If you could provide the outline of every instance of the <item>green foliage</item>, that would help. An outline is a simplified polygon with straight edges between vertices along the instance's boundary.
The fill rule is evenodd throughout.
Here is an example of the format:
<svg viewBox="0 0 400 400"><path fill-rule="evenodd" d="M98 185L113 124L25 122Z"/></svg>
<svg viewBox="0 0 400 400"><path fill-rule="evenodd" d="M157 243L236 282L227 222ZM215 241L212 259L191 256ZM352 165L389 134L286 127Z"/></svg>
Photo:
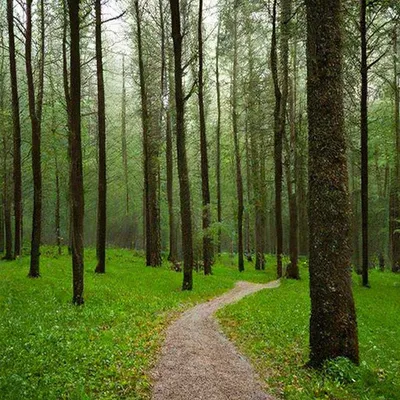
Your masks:
<svg viewBox="0 0 400 400"><path fill-rule="evenodd" d="M397 399L400 392L400 343L398 339L400 328L400 316L398 310L400 298L400 276L387 272L371 271L371 289L362 288L358 283L359 277L354 276L354 293L356 302L358 319L361 363L359 367L342 358L327 363L320 372L305 367L308 360L308 328L310 307L307 268L301 263L301 281L283 280L280 288L268 291L263 291L225 308L218 314L225 331L254 362L271 393L290 400L332 399L389 400Z"/></svg>
<svg viewBox="0 0 400 400"><path fill-rule="evenodd" d="M108 250L106 275L98 275L93 272L96 265L94 250L86 250L85 295L85 305L79 308L71 304L71 291L72 277L70 257L64 255L59 257L54 247L42 247L41 279L27 279L29 264L28 256L13 262L0 262L0 396L1 400L42 399L48 400L57 399L146 399L149 395L149 383L148 371L153 364L163 336L164 327L180 312L191 305L222 293L233 286L234 282L240 279L265 282L273 277L275 271L263 272L255 271L253 266L246 265L247 270L241 274L237 270L235 260L228 255L223 255L214 267L212 277L194 273L194 291L180 291L182 275L171 271L167 264L157 269L144 266L144 259L126 250Z"/></svg>

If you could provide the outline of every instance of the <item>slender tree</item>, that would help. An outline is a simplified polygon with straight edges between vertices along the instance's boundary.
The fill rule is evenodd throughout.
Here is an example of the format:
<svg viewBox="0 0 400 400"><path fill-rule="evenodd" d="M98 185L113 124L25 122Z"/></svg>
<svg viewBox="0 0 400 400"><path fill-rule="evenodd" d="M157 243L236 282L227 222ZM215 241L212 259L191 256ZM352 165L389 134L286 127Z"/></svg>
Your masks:
<svg viewBox="0 0 400 400"><path fill-rule="evenodd" d="M96 44L97 87L98 127L98 196L97 223L97 244L96 251L98 263L95 270L96 273L105 273L105 267L107 220L107 187L106 164L106 129L105 106L104 80L103 71L102 28L101 11L101 0L95 0L95 18L96 26L95 30Z"/></svg>
<svg viewBox="0 0 400 400"><path fill-rule="evenodd" d="M84 209L83 173L82 162L81 131L81 71L80 48L80 0L68 0L69 10L70 44L70 87L67 105L69 109L70 145L70 198L72 202L72 252L73 274L73 303L81 306L84 302L83 296L84 284L84 258L83 229Z"/></svg>
<svg viewBox="0 0 400 400"><path fill-rule="evenodd" d="M181 223L183 258L184 258L183 281L182 290L192 290L193 284L192 274L193 270L193 249L192 226L192 216L190 196L190 189L186 148L185 121L185 98L183 88L182 44L183 37L181 31L181 17L179 0L170 0L172 30L172 34L174 50L174 71L175 93L176 123L176 135L178 163L178 172L180 191Z"/></svg>
<svg viewBox="0 0 400 400"><path fill-rule="evenodd" d="M217 221L219 225L218 228L218 241L217 245L218 253L219 255L221 252L221 244L222 234L221 230L222 216L222 209L221 186L221 95L220 82L219 61L221 30L221 22L219 19L218 26L217 37L215 73L216 79L217 108L217 115L216 138L216 166L217 200Z"/></svg>
<svg viewBox="0 0 400 400"><path fill-rule="evenodd" d="M40 276L39 266L40 260L40 248L42 224L42 182L41 159L41 131L44 85L45 28L44 15L44 0L40 1L40 44L39 81L36 94L35 90L34 77L32 63L32 0L27 0L26 9L25 57L28 89L29 115L30 115L32 136L32 166L34 195L32 221L31 256L30 263L29 277L35 278Z"/></svg>
<svg viewBox="0 0 400 400"><path fill-rule="evenodd" d="M22 188L21 155L21 138L20 115L18 85L16 62L16 53L14 31L13 0L7 0L7 14L8 28L9 50L9 57L10 73L12 97L13 133L13 172L14 194L14 215L15 219L14 232L15 237L14 246L14 257L19 257L21 253L22 225Z"/></svg>
<svg viewBox="0 0 400 400"><path fill-rule="evenodd" d="M199 106L200 128L200 140L201 162L202 192L202 203L203 207L202 214L203 242L203 252L204 274L207 275L211 274L211 270L213 254L213 250L212 239L209 231L211 220L210 198L209 179L208 152L207 146L206 127L204 103L203 61L203 0L199 0L198 25L198 60L199 64L198 71L198 96Z"/></svg>
<svg viewBox="0 0 400 400"><path fill-rule="evenodd" d="M277 274L278 278L282 277L282 264L283 242L282 202L282 177L283 173L282 162L282 155L283 139L284 125L282 118L285 114L286 105L281 105L286 102L282 98L282 93L279 86L278 69L277 35L277 0L274 0L273 4L272 25L271 48L271 68L274 85L275 104L274 115L274 153L275 175L275 218L276 240Z"/></svg>
<svg viewBox="0 0 400 400"><path fill-rule="evenodd" d="M311 309L310 328L310 365L319 367L327 360L342 356L358 363L358 344L356 315L352 291L351 272L349 267L351 255L349 237L350 212L344 124L342 62L342 0L307 0L307 85L309 132L309 191L310 257L309 261Z"/></svg>

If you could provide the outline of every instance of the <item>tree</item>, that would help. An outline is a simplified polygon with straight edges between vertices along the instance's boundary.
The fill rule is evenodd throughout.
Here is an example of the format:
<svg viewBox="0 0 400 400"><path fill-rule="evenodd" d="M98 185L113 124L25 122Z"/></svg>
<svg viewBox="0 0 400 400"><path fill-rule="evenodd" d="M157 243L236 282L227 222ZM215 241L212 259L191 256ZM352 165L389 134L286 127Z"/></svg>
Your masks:
<svg viewBox="0 0 400 400"><path fill-rule="evenodd" d="M172 30L172 34L174 51L174 70L175 92L176 124L176 133L178 164L178 172L180 192L181 226L183 240L182 244L184 263L183 276L182 290L192 290L193 284L192 274L193 268L193 249L192 226L192 217L189 179L186 149L185 120L185 98L183 90L182 42L180 7L179 0L170 0Z"/></svg>
<svg viewBox="0 0 400 400"><path fill-rule="evenodd" d="M39 268L40 258L40 248L42 224L42 182L41 159L41 132L43 101L44 85L45 41L44 0L40 1L40 46L39 79L37 94L35 91L34 77L32 63L32 0L27 0L26 7L25 57L28 89L29 113L31 122L32 140L32 166L34 195L32 221L31 256L30 263L29 277L36 278L40 276Z"/></svg>
<svg viewBox="0 0 400 400"><path fill-rule="evenodd" d="M67 108L69 108L70 162L70 198L72 202L72 253L73 275L73 303L81 306L84 302L83 294L84 284L84 258L83 230L84 208L83 174L82 163L81 128L81 71L80 48L80 0L68 0L69 10L70 44L70 81L69 100L67 100Z"/></svg>
<svg viewBox="0 0 400 400"><path fill-rule="evenodd" d="M98 179L98 194L97 227L97 257L98 263L95 270L96 273L105 273L106 238L107 214L107 191L106 148L106 129L105 106L104 80L103 73L102 34L101 30L102 25L101 14L101 0L95 0L95 12L96 26L95 30L96 42L96 55L97 77L97 93L98 99L97 103L98 111L98 158L99 162Z"/></svg>
<svg viewBox="0 0 400 400"><path fill-rule="evenodd" d="M275 105L274 114L274 153L275 175L275 218L276 240L277 274L278 278L282 277L283 234L282 209L282 177L283 173L282 162L282 154L284 126L284 121L286 109L286 102L279 86L278 69L277 35L276 31L277 25L277 0L274 0L273 6L272 23L271 50L270 60L272 76L274 84Z"/></svg>
<svg viewBox="0 0 400 400"><path fill-rule="evenodd" d="M341 356L346 357L356 363L359 359L356 316L351 284L349 231L350 217L344 123L342 57L342 2L338 0L307 0L307 87L309 130L309 205L310 257L309 261L311 309L310 328L310 366L320 367L326 360Z"/></svg>
<svg viewBox="0 0 400 400"><path fill-rule="evenodd" d="M12 97L13 132L13 172L14 194L14 214L15 218L14 233L15 237L14 246L14 257L19 257L21 253L22 225L22 188L21 155L21 138L20 115L17 72L16 63L16 53L14 31L13 0L7 0L7 17L8 27L9 49L9 58L11 85Z"/></svg>
<svg viewBox="0 0 400 400"><path fill-rule="evenodd" d="M158 128L154 122L154 116L150 114L144 61L142 44L141 23L141 19L138 0L135 0L135 9L138 57L139 61L139 68L142 117L143 139L144 172L145 210L145 219L146 223L145 227L146 239L146 264L153 267L161 265L160 231L159 227L160 221L160 217L158 201L158 151Z"/></svg>
<svg viewBox="0 0 400 400"><path fill-rule="evenodd" d="M213 249L212 246L212 239L209 231L211 219L210 200L208 156L206 132L206 127L203 90L204 90L203 73L203 21L203 0L199 0L198 25L198 56L199 60L198 77L198 94L199 106L200 128L200 140L201 162L202 192L202 202L203 208L202 217L203 239L203 252L204 274L207 275L211 274L212 258Z"/></svg>
<svg viewBox="0 0 400 400"><path fill-rule="evenodd" d="M237 93L238 67L238 31L237 27L238 23L237 19L238 9L238 2L235 0L234 5L233 37L233 58L232 83L232 97L231 101L232 107L231 111L232 113L232 123L234 143L234 147L236 170L237 209L237 232L238 238L237 242L238 260L238 268L240 272L244 271L243 239L243 218L244 206L243 183L241 165L241 160L238 127Z"/></svg>

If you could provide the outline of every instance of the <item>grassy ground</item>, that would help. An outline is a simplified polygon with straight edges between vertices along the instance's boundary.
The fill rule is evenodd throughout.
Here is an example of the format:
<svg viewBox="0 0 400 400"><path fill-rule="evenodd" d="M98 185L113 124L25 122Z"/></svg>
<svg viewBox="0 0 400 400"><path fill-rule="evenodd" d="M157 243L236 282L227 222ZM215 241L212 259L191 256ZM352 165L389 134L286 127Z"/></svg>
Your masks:
<svg viewBox="0 0 400 400"><path fill-rule="evenodd" d="M298 282L283 280L281 287L277 289L258 293L220 311L218 315L228 336L250 357L272 393L285 399L294 400L318 399L373 400L389 400L400 399L400 276L387 272L372 271L370 278L372 289L360 288L359 277L354 276L354 290L358 318L361 364L357 368L344 360L328 363L323 371L318 373L303 367L307 360L308 352L308 324L310 305L309 299L307 270L304 265L301 269L302 280Z"/></svg>
<svg viewBox="0 0 400 400"><path fill-rule="evenodd" d="M204 277L202 273L194 274L194 291L181 293L182 274L171 271L168 266L156 269L145 267L143 259L124 250L109 250L107 272L103 277L93 273L96 264L93 250L86 250L85 294L85 306L78 308L71 304L71 271L70 258L66 256L57 257L53 248L46 248L42 250L41 278L34 280L27 278L29 262L28 256L13 262L0 261L0 399L30 400L43 399L147 399L149 392L149 379L147 373L152 364L163 337L162 332L168 322L180 311L193 304L222 293L232 287L235 281L242 279L258 282L265 282L274 278L274 272L257 272L252 265L247 265L245 273L239 274L232 259L224 255L215 266L213 276Z"/></svg>

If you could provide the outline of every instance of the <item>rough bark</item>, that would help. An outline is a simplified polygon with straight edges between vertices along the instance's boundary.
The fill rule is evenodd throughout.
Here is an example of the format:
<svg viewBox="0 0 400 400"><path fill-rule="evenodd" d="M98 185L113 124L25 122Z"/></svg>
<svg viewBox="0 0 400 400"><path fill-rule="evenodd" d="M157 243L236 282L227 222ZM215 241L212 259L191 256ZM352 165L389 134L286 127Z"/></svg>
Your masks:
<svg viewBox="0 0 400 400"><path fill-rule="evenodd" d="M273 6L272 25L271 50L271 69L274 86L275 103L274 116L274 154L275 174L274 178L275 184L275 218L276 242L277 274L278 278L282 277L282 264L283 242L282 204L282 177L283 173L282 160L283 137L284 127L282 120L282 114L284 117L286 105L282 106L284 102L281 90L279 86L278 69L277 38L277 0L274 0Z"/></svg>
<svg viewBox="0 0 400 400"><path fill-rule="evenodd" d="M135 12L137 28L137 40L139 64L140 85L142 113L143 142L144 162L144 179L145 201L145 219L146 223L145 227L146 239L146 265L155 267L161 265L160 233L159 226L158 187L158 148L157 139L155 136L155 129L150 120L150 116L148 108L147 89L144 63L142 46L141 27L139 4L138 0L135 0Z"/></svg>
<svg viewBox="0 0 400 400"><path fill-rule="evenodd" d="M394 98L395 144L395 164L392 176L390 210L391 219L390 226L391 259L393 272L400 272L400 192L400 92L398 82L398 63L397 59L398 55L398 27L396 23L394 30L394 79L393 83L394 89Z"/></svg>
<svg viewBox="0 0 400 400"><path fill-rule="evenodd" d="M168 212L169 218L169 251L168 260L172 262L176 262L178 258L178 253L176 229L174 206L174 196L173 191L174 179L173 156L173 132L172 128L173 120L173 97L174 93L173 88L174 84L173 79L173 70L172 57L169 57L169 70L168 74L169 78L169 93L170 91L168 107L166 115L166 167L167 189Z"/></svg>
<svg viewBox="0 0 400 400"><path fill-rule="evenodd" d="M95 18L96 26L95 30L96 44L97 99L98 127L98 196L97 219L97 247L96 245L97 265L95 271L97 273L105 273L106 263L106 248L107 216L107 188L106 165L106 127L105 104L104 81L103 71L102 36L101 27L102 23L101 18L101 0L95 0Z"/></svg>
<svg viewBox="0 0 400 400"><path fill-rule="evenodd" d="M83 179L81 138L81 72L80 49L80 19L79 15L80 5L80 0L68 0L69 10L70 40L70 83L69 106L70 113L69 117L70 133L70 161L71 165L70 170L71 174L70 179L70 199L72 202L72 252L73 274L73 304L80 305L84 303L83 295L84 285L84 258L83 226L84 218L84 202Z"/></svg>
<svg viewBox="0 0 400 400"><path fill-rule="evenodd" d="M41 159L41 126L43 98L44 68L44 54L45 50L44 45L44 1L41 0L40 12L41 16L41 25L40 29L41 45L39 67L39 80L37 94L35 90L34 78L32 64L32 0L27 0L26 5L26 22L25 45L25 58L27 79L28 91L29 112L31 124L32 140L32 162L33 184L33 204L32 225L31 248L30 268L28 276L32 278L39 277L41 229L42 201L42 182Z"/></svg>
<svg viewBox="0 0 400 400"><path fill-rule="evenodd" d="M359 360L356 316L352 290L351 271L349 267L351 260L351 253L349 240L350 210L344 124L342 56L342 2L338 0L307 0L307 87L309 130L309 204L310 256L309 260L311 308L310 329L310 366L319 367L327 360L345 356L357 364Z"/></svg>
<svg viewBox="0 0 400 400"><path fill-rule="evenodd" d="M360 107L361 113L360 117L361 145L361 204L362 226L362 286L369 286L369 278L368 274L369 264L368 233L368 146L368 85L367 44L367 29L366 16L367 0L360 0L360 23L361 45L361 94Z"/></svg>
<svg viewBox="0 0 400 400"><path fill-rule="evenodd" d="M206 131L206 127L204 103L203 61L203 24L202 20L203 16L203 0L199 0L198 25L198 95L199 109L200 131L201 172L202 184L202 207L203 205L202 216L203 242L203 256L204 274L208 275L212 273L213 245L211 236L209 230L211 222L211 207L210 200L209 177L208 155Z"/></svg>
<svg viewBox="0 0 400 400"><path fill-rule="evenodd" d="M238 40L237 23L238 5L235 0L234 12L233 35L234 46L233 53L232 89L232 123L234 142L234 147L236 171L237 205L237 232L238 238L237 242L238 262L238 268L240 272L244 271L243 237L243 218L244 206L243 183L241 165L241 158L238 128L237 94L238 56Z"/></svg>
<svg viewBox="0 0 400 400"><path fill-rule="evenodd" d="M219 64L219 60L221 28L221 21L219 21L218 24L217 42L216 51L216 82L217 104L217 116L216 139L216 170L217 192L217 221L219 225L218 230L218 238L217 249L219 255L221 252L221 246L222 232L221 228L222 218L222 208L221 185L221 98L220 81Z"/></svg>
<svg viewBox="0 0 400 400"><path fill-rule="evenodd" d="M22 194L21 149L21 138L20 115L17 72L16 63L16 55L14 31L13 8L13 0L7 0L7 15L8 27L9 49L9 56L10 74L12 97L13 140L13 172L14 194L14 215L15 219L14 232L15 236L14 247L14 257L18 257L21 255L22 225Z"/></svg>
<svg viewBox="0 0 400 400"><path fill-rule="evenodd" d="M183 281L182 290L191 290L193 285L192 275L193 267L193 249L192 226L192 217L190 195L189 175L187 161L184 110L183 74L182 59L182 44L181 21L179 0L170 0L172 30L172 34L174 49L174 70L175 92L176 122L177 155L178 159L178 172L180 188L180 196L181 218L182 241L183 259L184 257Z"/></svg>

